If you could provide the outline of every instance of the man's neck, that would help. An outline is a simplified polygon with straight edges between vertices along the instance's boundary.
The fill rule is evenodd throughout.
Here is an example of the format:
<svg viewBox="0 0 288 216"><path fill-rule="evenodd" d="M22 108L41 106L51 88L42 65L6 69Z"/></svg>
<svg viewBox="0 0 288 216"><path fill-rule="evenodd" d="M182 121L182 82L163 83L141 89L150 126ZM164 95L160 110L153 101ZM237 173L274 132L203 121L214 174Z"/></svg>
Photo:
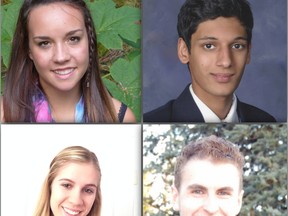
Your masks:
<svg viewBox="0 0 288 216"><path fill-rule="evenodd" d="M194 88L193 90L194 92L197 97L207 106L222 120L225 119L229 112L232 105L233 99L233 94L228 96L218 96L202 93L204 94L199 94ZM192 87L193 89L193 86Z"/></svg>

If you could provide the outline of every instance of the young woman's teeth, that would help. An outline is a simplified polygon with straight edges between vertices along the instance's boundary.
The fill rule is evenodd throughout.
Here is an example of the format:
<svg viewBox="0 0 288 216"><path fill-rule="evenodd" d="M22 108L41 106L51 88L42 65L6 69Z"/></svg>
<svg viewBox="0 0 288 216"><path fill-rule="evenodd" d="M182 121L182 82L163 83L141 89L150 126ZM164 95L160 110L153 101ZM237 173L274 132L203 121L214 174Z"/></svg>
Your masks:
<svg viewBox="0 0 288 216"><path fill-rule="evenodd" d="M63 208L65 212L66 212L71 215L76 215L80 213L80 211L75 211L65 208Z"/></svg>
<svg viewBox="0 0 288 216"><path fill-rule="evenodd" d="M61 75L66 75L72 72L74 69L72 68L73 69L61 70L54 70L55 73Z"/></svg>

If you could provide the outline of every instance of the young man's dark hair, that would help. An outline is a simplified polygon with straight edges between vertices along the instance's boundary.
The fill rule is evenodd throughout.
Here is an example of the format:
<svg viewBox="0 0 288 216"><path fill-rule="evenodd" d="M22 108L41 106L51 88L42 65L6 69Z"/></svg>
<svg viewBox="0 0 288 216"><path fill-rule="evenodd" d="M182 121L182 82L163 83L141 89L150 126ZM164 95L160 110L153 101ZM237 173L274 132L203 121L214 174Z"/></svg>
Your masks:
<svg viewBox="0 0 288 216"><path fill-rule="evenodd" d="M237 98L235 91L239 85L245 70L245 66L250 63L252 31L253 27L253 15L249 3L245 0L186 0L179 12L177 25L179 37L177 46L178 58L183 64L187 64L191 77L191 82L177 98L169 101L164 105L144 114L144 122L242 122L275 122L276 120L268 113L254 106L244 103Z"/></svg>
<svg viewBox="0 0 288 216"><path fill-rule="evenodd" d="M186 0L186 1L181 8L178 17L178 21L177 28L179 37L184 39L185 42L190 51L191 46L190 42L192 34L195 33L199 24L205 21L215 19L219 17L223 17L227 18L231 17L235 17L238 19L245 29L247 34L247 40L250 45L252 36L253 23L253 15L248 1L244 0L208 0Z"/></svg>

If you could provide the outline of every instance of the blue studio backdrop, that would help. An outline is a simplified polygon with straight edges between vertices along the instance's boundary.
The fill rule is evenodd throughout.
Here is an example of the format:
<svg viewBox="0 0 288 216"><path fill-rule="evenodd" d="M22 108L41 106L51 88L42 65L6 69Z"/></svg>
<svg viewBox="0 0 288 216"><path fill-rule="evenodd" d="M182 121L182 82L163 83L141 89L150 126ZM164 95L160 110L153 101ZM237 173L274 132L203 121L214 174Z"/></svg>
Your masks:
<svg viewBox="0 0 288 216"><path fill-rule="evenodd" d="M240 100L260 108L268 112L275 117L278 122L287 122L287 0L249 0L253 12L254 20L254 25L252 39L252 45L251 62L246 66L244 75L236 93ZM187 65L182 64L178 59L177 52L177 42L178 38L177 29L177 16L181 6L186 0L146 0L142 2L143 6L142 16L143 26L142 34L143 38L142 44L143 52L142 62L143 84L143 113L147 112L164 104L168 101L177 97L191 80Z"/></svg>

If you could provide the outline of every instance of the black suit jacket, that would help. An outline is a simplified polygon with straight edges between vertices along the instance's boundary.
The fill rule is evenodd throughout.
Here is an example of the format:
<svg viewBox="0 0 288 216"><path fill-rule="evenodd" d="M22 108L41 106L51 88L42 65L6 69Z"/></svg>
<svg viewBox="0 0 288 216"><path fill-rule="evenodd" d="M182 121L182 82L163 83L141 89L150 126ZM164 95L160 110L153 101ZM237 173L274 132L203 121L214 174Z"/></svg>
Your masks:
<svg viewBox="0 0 288 216"><path fill-rule="evenodd" d="M190 84L189 84L180 95L177 99L170 101L164 105L156 109L144 114L143 119L144 122L161 122L165 123L170 122L204 122L204 119L190 92L189 88ZM248 104L242 102L237 99L237 112L240 122L276 122L275 118L266 112L258 108Z"/></svg>

